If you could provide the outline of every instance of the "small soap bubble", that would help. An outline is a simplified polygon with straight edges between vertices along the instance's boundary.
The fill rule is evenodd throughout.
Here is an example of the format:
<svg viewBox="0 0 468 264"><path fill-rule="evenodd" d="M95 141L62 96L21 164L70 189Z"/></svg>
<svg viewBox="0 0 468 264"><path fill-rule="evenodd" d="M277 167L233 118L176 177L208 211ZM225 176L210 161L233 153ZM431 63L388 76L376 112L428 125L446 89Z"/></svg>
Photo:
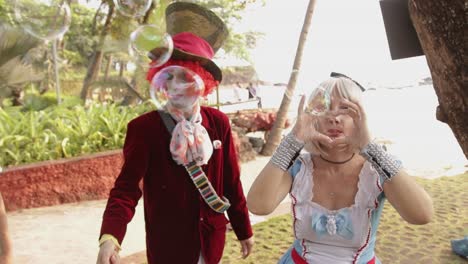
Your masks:
<svg viewBox="0 0 468 264"><path fill-rule="evenodd" d="M151 6L152 0L113 0L115 6L119 13L127 17L133 18L137 18L143 16L144 16Z"/></svg>
<svg viewBox="0 0 468 264"><path fill-rule="evenodd" d="M313 91L308 100L306 105L305 112L314 115L322 115L326 113L326 112L330 110L330 96L329 92L325 89L323 87L319 86Z"/></svg>
<svg viewBox="0 0 468 264"><path fill-rule="evenodd" d="M159 27L152 25L142 25L130 34L130 54L133 60L139 65L145 68L153 68L161 66L169 60L172 54L174 45L171 36L166 33L159 33L160 31Z"/></svg>

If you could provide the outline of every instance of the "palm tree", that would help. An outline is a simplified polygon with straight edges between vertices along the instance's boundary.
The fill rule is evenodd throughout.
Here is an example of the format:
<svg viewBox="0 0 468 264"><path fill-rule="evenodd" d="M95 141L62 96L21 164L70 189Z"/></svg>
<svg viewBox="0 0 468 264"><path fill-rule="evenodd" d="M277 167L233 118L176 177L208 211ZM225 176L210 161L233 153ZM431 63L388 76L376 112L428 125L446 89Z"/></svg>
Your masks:
<svg viewBox="0 0 468 264"><path fill-rule="evenodd" d="M31 49L38 45L39 41L23 31L11 27L6 25L0 25L0 107L4 98L12 97L13 105L20 105L21 103L19 99L22 90L28 83L42 79L42 75L34 73L31 64L24 60L24 55Z"/></svg>
<svg viewBox="0 0 468 264"><path fill-rule="evenodd" d="M262 155L272 155L274 151L279 144L281 140L282 130L283 130L292 96L293 96L299 71L301 65L303 50L311 23L311 21L315 5L316 0L310 0L308 6L302 29L299 40L298 46L296 52L293 68L290 77L287 88L284 95L274 124L263 148L261 152Z"/></svg>

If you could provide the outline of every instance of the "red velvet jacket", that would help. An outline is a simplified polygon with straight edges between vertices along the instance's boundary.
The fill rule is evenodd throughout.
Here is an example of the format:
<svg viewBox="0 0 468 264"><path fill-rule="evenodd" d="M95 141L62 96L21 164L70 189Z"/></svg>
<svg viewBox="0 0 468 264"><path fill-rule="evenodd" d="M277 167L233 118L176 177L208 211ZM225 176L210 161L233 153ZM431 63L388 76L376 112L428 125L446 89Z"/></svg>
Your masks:
<svg viewBox="0 0 468 264"><path fill-rule="evenodd" d="M227 220L223 214L216 213L206 205L184 167L175 163L169 150L170 135L158 113L154 111L136 118L129 123L123 151L125 162L112 190L104 213L101 234L112 234L121 244L125 235L127 224L133 217L137 203L142 194L139 187L139 182L143 178L144 209L146 232L147 256L150 264L186 264L197 263L201 250L207 264L218 263L221 259L224 247ZM223 143L221 149L214 149L213 154L207 165L201 166L220 197L224 196L229 199L231 206L227 212L237 238L243 240L253 236L241 183L239 167L233 142L229 120L226 115L215 109L201 106L202 124L206 129L212 141L219 140Z"/></svg>

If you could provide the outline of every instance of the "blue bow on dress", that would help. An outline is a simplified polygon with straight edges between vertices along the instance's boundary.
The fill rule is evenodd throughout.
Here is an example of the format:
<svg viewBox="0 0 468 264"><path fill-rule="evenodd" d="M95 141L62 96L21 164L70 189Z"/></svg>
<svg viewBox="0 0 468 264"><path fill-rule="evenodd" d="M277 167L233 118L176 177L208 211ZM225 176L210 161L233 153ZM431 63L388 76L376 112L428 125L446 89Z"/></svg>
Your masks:
<svg viewBox="0 0 468 264"><path fill-rule="evenodd" d="M315 232L318 238L326 234L331 235L337 235L342 237L350 241L354 236L353 231L352 224L348 210L341 210L332 213L322 214L317 214L313 217L312 222L312 228Z"/></svg>

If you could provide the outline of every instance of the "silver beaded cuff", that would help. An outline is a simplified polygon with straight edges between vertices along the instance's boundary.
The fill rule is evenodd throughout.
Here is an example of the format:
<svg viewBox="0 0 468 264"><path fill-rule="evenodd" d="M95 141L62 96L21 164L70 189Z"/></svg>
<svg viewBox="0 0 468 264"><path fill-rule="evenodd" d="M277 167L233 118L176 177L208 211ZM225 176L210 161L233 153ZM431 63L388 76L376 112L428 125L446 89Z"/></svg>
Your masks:
<svg viewBox="0 0 468 264"><path fill-rule="evenodd" d="M303 147L304 143L300 142L292 133L289 133L281 142L277 148L270 161L275 165L286 172L295 157L296 157Z"/></svg>
<svg viewBox="0 0 468 264"><path fill-rule="evenodd" d="M365 146L360 152L363 157L370 162L380 175L385 177L386 181L388 181L399 172L402 167L402 162L391 155L385 151L383 147L378 144L374 142L371 142Z"/></svg>

